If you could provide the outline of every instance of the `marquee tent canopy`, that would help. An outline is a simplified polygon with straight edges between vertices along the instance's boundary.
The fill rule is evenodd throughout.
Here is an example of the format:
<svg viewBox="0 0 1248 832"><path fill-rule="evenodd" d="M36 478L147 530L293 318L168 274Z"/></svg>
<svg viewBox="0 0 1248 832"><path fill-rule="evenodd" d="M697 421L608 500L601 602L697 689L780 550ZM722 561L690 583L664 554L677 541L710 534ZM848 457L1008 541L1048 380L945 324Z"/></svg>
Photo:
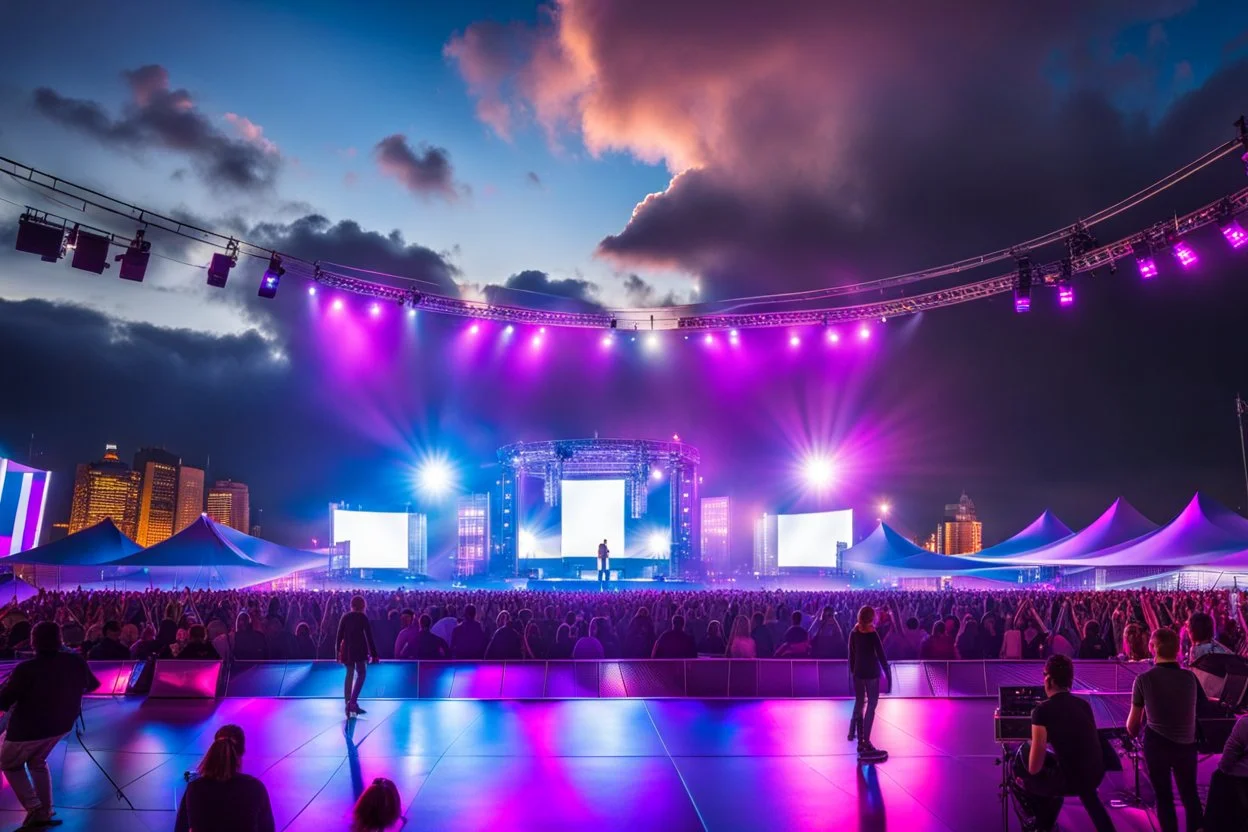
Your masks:
<svg viewBox="0 0 1248 832"><path fill-rule="evenodd" d="M118 529L111 519L106 518L96 524L59 540L27 551L3 558L0 563L6 564L63 566L102 566L139 552L142 548Z"/></svg>
<svg viewBox="0 0 1248 832"><path fill-rule="evenodd" d="M1163 527L1136 538L1083 557L1072 556L1060 559L1045 558L1046 565L1069 565L1091 567L1170 567L1177 568L1204 566L1222 568L1239 563L1248 563L1248 521L1211 498L1197 493L1179 515Z"/></svg>
<svg viewBox="0 0 1248 832"><path fill-rule="evenodd" d="M1143 515L1123 498L1119 498L1099 517L1085 529L1059 541L1016 555L1010 562L1037 565L1047 565L1057 562L1086 559L1108 549L1140 538L1157 530L1158 525Z"/></svg>
<svg viewBox="0 0 1248 832"><path fill-rule="evenodd" d="M967 557L978 559L992 560L1017 556L1070 537L1073 531L1047 509L1038 518L1025 528L1007 540Z"/></svg>
<svg viewBox="0 0 1248 832"><path fill-rule="evenodd" d="M847 567L867 572L885 573L907 576L945 576L973 573L978 577L1013 581L1019 567L998 567L966 558L932 553L915 545L886 524L880 523L868 537L844 552L844 560Z"/></svg>

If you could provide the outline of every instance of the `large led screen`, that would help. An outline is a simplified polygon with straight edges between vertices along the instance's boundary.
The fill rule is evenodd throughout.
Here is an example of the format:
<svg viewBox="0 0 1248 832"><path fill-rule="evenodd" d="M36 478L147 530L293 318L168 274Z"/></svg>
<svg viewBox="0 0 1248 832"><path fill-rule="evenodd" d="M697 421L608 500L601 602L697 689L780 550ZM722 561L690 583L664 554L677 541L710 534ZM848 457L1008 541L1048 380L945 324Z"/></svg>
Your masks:
<svg viewBox="0 0 1248 832"><path fill-rule="evenodd" d="M39 546L51 473L27 467L0 457L0 556L16 554Z"/></svg>
<svg viewBox="0 0 1248 832"><path fill-rule="evenodd" d="M332 512L332 530L334 543L350 542L349 568L384 569L406 569L409 564L409 514L401 512L379 512L346 510L335 507Z"/></svg>
<svg viewBox="0 0 1248 832"><path fill-rule="evenodd" d="M843 543L846 548L852 545L853 519L852 509L835 511L803 514L782 515L778 517L778 567L802 567L833 568L837 566L838 543Z"/></svg>
<svg viewBox="0 0 1248 832"><path fill-rule="evenodd" d="M625 480L563 480L561 484L561 556L566 557L596 557L599 546L605 539L613 557L622 557L625 551Z"/></svg>

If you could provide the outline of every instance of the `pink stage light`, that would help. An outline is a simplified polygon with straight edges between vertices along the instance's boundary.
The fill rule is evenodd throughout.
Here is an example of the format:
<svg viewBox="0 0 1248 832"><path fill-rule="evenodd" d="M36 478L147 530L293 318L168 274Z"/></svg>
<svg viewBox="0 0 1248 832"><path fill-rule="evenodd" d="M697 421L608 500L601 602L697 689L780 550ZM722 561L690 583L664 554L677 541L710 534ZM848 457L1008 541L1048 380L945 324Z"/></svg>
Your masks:
<svg viewBox="0 0 1248 832"><path fill-rule="evenodd" d="M602 347L607 348L613 347L614 339L611 335L607 335L602 337L601 343Z"/></svg>
<svg viewBox="0 0 1248 832"><path fill-rule="evenodd" d="M796 335L791 335L789 339L789 343L790 347L795 348L799 347L801 342L800 337Z"/></svg>
<svg viewBox="0 0 1248 832"><path fill-rule="evenodd" d="M1229 245L1234 249L1238 249L1248 243L1248 234L1239 222L1233 218L1228 218L1219 224L1224 237Z"/></svg>
<svg viewBox="0 0 1248 832"><path fill-rule="evenodd" d="M830 485L835 477L835 465L830 458L819 455L807 457L802 464L802 471L803 477L808 486L818 489L823 489Z"/></svg>
<svg viewBox="0 0 1248 832"><path fill-rule="evenodd" d="M370 314L374 317L380 316L382 310L379 304L373 303L370 308Z"/></svg>
<svg viewBox="0 0 1248 832"><path fill-rule="evenodd" d="M1073 286L1068 284L1059 286L1059 305L1064 307L1073 305L1074 301L1074 295Z"/></svg>
<svg viewBox="0 0 1248 832"><path fill-rule="evenodd" d="M707 345L714 345L714 336L708 332L704 337L704 343Z"/></svg>
<svg viewBox="0 0 1248 832"><path fill-rule="evenodd" d="M865 324L860 327L858 331L858 335L861 340L868 340L871 334L870 330Z"/></svg>
<svg viewBox="0 0 1248 832"><path fill-rule="evenodd" d="M1196 254L1192 248L1184 241L1179 241L1174 244L1172 250L1175 257L1183 268L1189 268L1195 264L1198 259Z"/></svg>
<svg viewBox="0 0 1248 832"><path fill-rule="evenodd" d="M408 308L408 318L415 318L417 314L417 310L414 308Z"/></svg>
<svg viewBox="0 0 1248 832"><path fill-rule="evenodd" d="M479 324L473 323L469 330L470 334L475 335L479 333L480 329Z"/></svg>
<svg viewBox="0 0 1248 832"><path fill-rule="evenodd" d="M309 286L308 291L309 296L315 296L317 292L316 286Z"/></svg>
<svg viewBox="0 0 1248 832"><path fill-rule="evenodd" d="M656 481L662 480L664 476L663 471L658 468L654 468L651 473L651 478Z"/></svg>
<svg viewBox="0 0 1248 832"><path fill-rule="evenodd" d="M835 344L839 343L840 339L839 333L834 330L829 330L826 337L829 343Z"/></svg>
<svg viewBox="0 0 1248 832"><path fill-rule="evenodd" d="M539 349L542 345L542 338L540 334L534 336L531 340L531 347L534 349Z"/></svg>
<svg viewBox="0 0 1248 832"><path fill-rule="evenodd" d="M337 312L342 310L344 305L342 299L339 298L334 300L332 304L332 309Z"/></svg>

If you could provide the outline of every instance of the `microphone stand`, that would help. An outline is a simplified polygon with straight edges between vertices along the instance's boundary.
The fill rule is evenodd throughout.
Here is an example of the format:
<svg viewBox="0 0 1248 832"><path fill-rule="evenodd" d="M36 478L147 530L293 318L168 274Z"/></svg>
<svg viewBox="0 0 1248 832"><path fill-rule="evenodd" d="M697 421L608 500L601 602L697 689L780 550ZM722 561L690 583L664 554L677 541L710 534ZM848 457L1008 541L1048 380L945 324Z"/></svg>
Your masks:
<svg viewBox="0 0 1248 832"><path fill-rule="evenodd" d="M136 810L133 804L124 792L121 786L113 779L102 765L94 756L86 745L83 735L85 731L85 721L81 706L75 726L75 735L83 750L115 790L115 795L118 800L124 800L131 811Z"/></svg>

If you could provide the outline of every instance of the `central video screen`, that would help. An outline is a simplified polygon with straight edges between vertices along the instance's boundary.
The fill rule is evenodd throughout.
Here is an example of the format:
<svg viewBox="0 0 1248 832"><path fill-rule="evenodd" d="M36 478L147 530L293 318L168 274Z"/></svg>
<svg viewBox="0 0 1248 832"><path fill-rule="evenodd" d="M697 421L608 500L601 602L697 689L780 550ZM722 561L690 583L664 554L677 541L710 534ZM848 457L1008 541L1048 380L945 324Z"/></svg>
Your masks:
<svg viewBox="0 0 1248 832"><path fill-rule="evenodd" d="M852 509L815 513L778 515L778 553L777 566L782 567L836 568L837 563L838 544L843 544L843 549L852 546L853 521Z"/></svg>
<svg viewBox="0 0 1248 832"><path fill-rule="evenodd" d="M350 542L349 569L406 569L409 564L409 515L404 512L386 512L356 511L334 508L332 512L332 534L335 543Z"/></svg>
<svg viewBox="0 0 1248 832"><path fill-rule="evenodd" d="M605 539L613 557L622 557L626 551L625 538L625 480L562 480L561 485L561 534L560 549L562 557L596 557L599 545Z"/></svg>

